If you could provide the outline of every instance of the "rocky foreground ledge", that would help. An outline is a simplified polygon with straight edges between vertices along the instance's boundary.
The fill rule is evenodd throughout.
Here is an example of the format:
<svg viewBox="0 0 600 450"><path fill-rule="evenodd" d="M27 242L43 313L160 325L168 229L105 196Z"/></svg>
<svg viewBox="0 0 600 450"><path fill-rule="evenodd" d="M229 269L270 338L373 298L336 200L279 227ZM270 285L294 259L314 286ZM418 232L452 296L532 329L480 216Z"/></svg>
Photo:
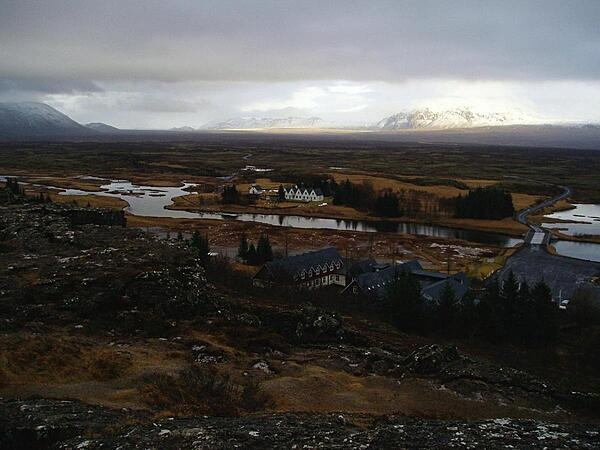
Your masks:
<svg viewBox="0 0 600 450"><path fill-rule="evenodd" d="M43 400L0 400L0 448L27 449L180 449L284 448L288 449L319 448L359 449L372 448L567 448L596 449L600 441L600 426L593 424L555 423L526 420L498 419L472 422L431 420L393 416L374 418L367 416L340 414L263 414L231 418L213 417L166 418L155 420L141 412L117 410L70 401Z"/></svg>

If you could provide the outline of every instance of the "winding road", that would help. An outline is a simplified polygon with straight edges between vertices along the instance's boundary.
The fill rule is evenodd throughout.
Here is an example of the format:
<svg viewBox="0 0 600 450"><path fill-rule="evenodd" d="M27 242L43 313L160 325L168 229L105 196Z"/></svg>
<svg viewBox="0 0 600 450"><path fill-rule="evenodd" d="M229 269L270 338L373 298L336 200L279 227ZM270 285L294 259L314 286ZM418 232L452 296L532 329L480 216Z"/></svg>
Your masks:
<svg viewBox="0 0 600 450"><path fill-rule="evenodd" d="M527 216L551 205L570 196L572 192L571 188L567 186L559 186L563 191L562 193L552 198L540 203L524 209L519 212L517 219L519 222L531 227L533 229L537 231L543 231L539 226L529 224L527 220Z"/></svg>
<svg viewBox="0 0 600 450"><path fill-rule="evenodd" d="M548 243L550 235L550 232L535 224L531 224L528 220L528 216L556 203L557 202L566 198L572 194L572 189L567 186L558 186L564 191L556 196L537 204L524 209L519 212L516 219L521 223L528 226L534 233L529 232L526 238L526 243L529 244L539 245Z"/></svg>

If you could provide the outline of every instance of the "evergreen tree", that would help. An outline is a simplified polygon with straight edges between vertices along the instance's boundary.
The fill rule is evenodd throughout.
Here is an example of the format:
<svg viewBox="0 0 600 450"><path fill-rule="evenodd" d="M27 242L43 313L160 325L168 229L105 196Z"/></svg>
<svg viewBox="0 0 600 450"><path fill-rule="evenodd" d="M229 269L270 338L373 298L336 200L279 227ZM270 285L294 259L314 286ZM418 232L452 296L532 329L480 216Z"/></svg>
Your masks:
<svg viewBox="0 0 600 450"><path fill-rule="evenodd" d="M208 260L208 254L210 251L208 239L208 235L202 235L196 230L193 234L190 244L192 248L194 248L197 252L198 258L205 264Z"/></svg>
<svg viewBox="0 0 600 450"><path fill-rule="evenodd" d="M531 317L529 330L530 330L532 340L537 343L545 343L555 341L558 335L559 326L558 309L552 300L552 294L550 288L542 280L535 285L531 291L531 303L533 307L534 313Z"/></svg>
<svg viewBox="0 0 600 450"><path fill-rule="evenodd" d="M278 191L278 200L281 201L285 201L285 191L283 185L280 185Z"/></svg>
<svg viewBox="0 0 600 450"><path fill-rule="evenodd" d="M241 196L235 185L230 186L225 186L222 195L222 204L240 204Z"/></svg>
<svg viewBox="0 0 600 450"><path fill-rule="evenodd" d="M423 302L421 296L421 289L420 284L416 278L409 272L402 271L398 274L396 279L387 291L387 300L389 305L391 317L396 325L401 329L408 331L421 331L423 324Z"/></svg>
<svg viewBox="0 0 600 450"><path fill-rule="evenodd" d="M257 263L261 264L265 262L273 260L273 254L271 245L267 235L265 234L261 234L258 240L256 251L257 255Z"/></svg>
<svg viewBox="0 0 600 450"><path fill-rule="evenodd" d="M470 190L464 198L461 194L455 198L455 216L461 218L492 219L501 219L507 217L511 217L514 213L514 207L511 194L505 190L492 186L482 188L478 188L474 190Z"/></svg>
<svg viewBox="0 0 600 450"><path fill-rule="evenodd" d="M250 242L248 249L247 256L246 260L248 264L253 265L254 265L258 264L257 259L257 251L255 246L254 243Z"/></svg>
<svg viewBox="0 0 600 450"><path fill-rule="evenodd" d="M248 242L247 238L246 233L242 233L240 237L237 256L238 255L243 261L247 260L248 254Z"/></svg>
<svg viewBox="0 0 600 450"><path fill-rule="evenodd" d="M450 283L446 282L442 291L436 311L436 330L446 335L452 334L457 314L455 292Z"/></svg>

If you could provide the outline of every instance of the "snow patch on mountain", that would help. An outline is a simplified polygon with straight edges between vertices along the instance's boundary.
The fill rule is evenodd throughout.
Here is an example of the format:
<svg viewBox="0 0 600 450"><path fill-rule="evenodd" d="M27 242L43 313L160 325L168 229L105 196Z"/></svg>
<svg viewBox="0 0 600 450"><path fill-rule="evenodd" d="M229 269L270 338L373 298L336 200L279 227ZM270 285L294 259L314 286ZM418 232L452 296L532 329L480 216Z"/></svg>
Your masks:
<svg viewBox="0 0 600 450"><path fill-rule="evenodd" d="M66 115L58 111L47 104L34 102L9 102L7 103L0 103L0 136L10 137L47 136L85 135L95 132L74 121Z"/></svg>
<svg viewBox="0 0 600 450"><path fill-rule="evenodd" d="M497 112L485 113L475 112L466 107L438 111L428 108L418 109L407 112L401 112L385 118L377 123L376 128L384 130L423 129L439 129L466 128L490 126L498 126L541 123L541 122L518 111L512 112Z"/></svg>
<svg viewBox="0 0 600 450"><path fill-rule="evenodd" d="M266 129L289 128L320 128L325 126L324 121L318 117L288 117L280 118L258 117L241 117L237 118L232 118L228 120L216 122L210 122L201 127L204 129Z"/></svg>
<svg viewBox="0 0 600 450"><path fill-rule="evenodd" d="M181 127L174 127L169 129L169 131L182 132L191 132L196 131L193 127L187 126L183 126Z"/></svg>

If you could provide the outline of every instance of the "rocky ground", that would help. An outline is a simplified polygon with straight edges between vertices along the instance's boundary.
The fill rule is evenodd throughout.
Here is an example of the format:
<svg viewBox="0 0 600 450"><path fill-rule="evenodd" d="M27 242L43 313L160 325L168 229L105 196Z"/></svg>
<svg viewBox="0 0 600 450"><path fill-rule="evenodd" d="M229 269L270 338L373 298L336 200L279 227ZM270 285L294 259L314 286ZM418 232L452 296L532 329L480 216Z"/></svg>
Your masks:
<svg viewBox="0 0 600 450"><path fill-rule="evenodd" d="M460 348L400 334L386 323L312 306L301 295L263 299L260 292L238 290L214 268L207 273L185 242L159 240L135 229L90 223L95 215L73 213L73 206L26 204L0 207L0 448L266 448L497 447L509 445L516 447L592 448L598 440L598 397L486 360L466 355Z"/></svg>
<svg viewBox="0 0 600 450"><path fill-rule="evenodd" d="M44 448L69 449L182 449L283 448L287 449L316 448L340 449L395 448L511 448L519 449L540 448L567 448L596 449L600 433L600 428L584 424L552 423L528 420L498 419L472 422L432 420L394 416L376 418L354 414L255 414L236 418L214 417L168 417L153 421L147 414L133 411L114 410L86 405L79 402L42 400L12 401L0 402L0 447L5 448L34 450Z"/></svg>

